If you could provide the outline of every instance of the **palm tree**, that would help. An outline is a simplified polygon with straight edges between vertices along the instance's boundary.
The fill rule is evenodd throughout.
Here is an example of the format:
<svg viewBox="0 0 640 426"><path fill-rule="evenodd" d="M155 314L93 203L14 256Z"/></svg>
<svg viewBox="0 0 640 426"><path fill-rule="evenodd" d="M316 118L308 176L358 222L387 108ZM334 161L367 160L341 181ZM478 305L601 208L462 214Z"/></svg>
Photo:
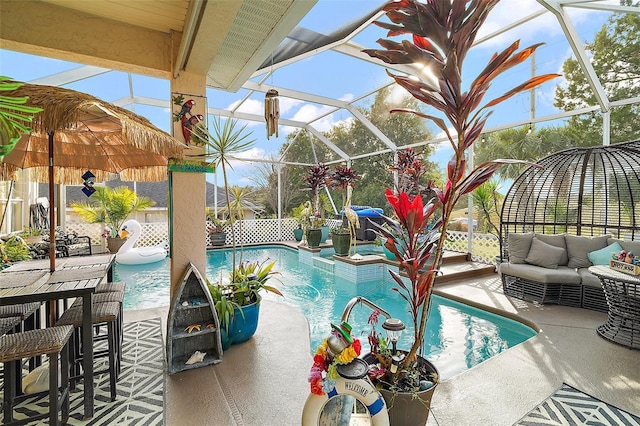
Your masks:
<svg viewBox="0 0 640 426"><path fill-rule="evenodd" d="M498 216L500 213L499 207L504 199L504 195L500 194L498 191L500 184L499 180L491 179L481 185L472 192L473 205L480 210L479 223L479 228L486 232L499 236L499 228L493 223L492 218Z"/></svg>
<svg viewBox="0 0 640 426"><path fill-rule="evenodd" d="M95 191L88 202L75 202L71 203L71 207L81 218L89 223L101 223L107 225L110 229L110 237L118 237L120 228L126 219L133 213L144 210L155 205L155 201L150 198L138 195L127 186L120 186L115 188L111 188L106 186L95 186Z"/></svg>
<svg viewBox="0 0 640 426"><path fill-rule="evenodd" d="M230 194L230 190L227 175L227 166L232 170L231 160L236 156L250 148L256 139L247 139L251 136L252 132L245 133L247 124L238 129L238 121L234 119L227 119L223 126L219 115L212 119L213 125L213 134L208 131L206 127L202 125L196 126L193 136L195 136L194 141L198 144L204 145L207 149L206 157L211 159L211 163L218 167L222 168L223 179L225 191L226 205L231 207ZM234 227L231 227L233 248L232 253L233 265L232 274L235 274L236 266L236 239Z"/></svg>

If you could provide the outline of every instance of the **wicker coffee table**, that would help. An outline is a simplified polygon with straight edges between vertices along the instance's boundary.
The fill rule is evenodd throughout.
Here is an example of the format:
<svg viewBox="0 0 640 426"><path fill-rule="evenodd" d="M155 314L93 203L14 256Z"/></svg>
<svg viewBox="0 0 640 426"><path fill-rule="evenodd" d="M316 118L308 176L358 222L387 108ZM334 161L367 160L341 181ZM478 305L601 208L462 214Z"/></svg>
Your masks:
<svg viewBox="0 0 640 426"><path fill-rule="evenodd" d="M619 344L635 349L640 349L640 277L615 271L606 266L592 266L588 270L601 280L608 305L608 318L606 323L598 327L597 331L601 336Z"/></svg>

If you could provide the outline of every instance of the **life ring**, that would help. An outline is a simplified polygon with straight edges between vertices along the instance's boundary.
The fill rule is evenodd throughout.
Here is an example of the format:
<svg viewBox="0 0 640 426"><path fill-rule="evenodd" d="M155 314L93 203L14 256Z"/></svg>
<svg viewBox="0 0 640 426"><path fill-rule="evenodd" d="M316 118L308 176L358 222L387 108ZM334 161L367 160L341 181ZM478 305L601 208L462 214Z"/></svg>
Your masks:
<svg viewBox="0 0 640 426"><path fill-rule="evenodd" d="M319 421L322 410L329 399L338 395L348 395L352 396L363 404L367 409L369 413L372 426L386 426L390 425L386 404L382 396L375 388L368 378L355 379L346 379L342 377L338 377L335 387L330 393L324 395L310 394L305 403L302 416L302 426L317 426Z"/></svg>

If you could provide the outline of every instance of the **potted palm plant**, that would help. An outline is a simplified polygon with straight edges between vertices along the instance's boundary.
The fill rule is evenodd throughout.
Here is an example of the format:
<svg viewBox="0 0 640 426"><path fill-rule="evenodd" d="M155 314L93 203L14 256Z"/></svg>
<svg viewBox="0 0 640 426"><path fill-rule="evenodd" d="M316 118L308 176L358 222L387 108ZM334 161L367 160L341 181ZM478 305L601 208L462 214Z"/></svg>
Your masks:
<svg viewBox="0 0 640 426"><path fill-rule="evenodd" d="M231 270L227 278L220 277L216 280L206 280L222 329L223 348L227 348L233 343L240 343L246 341L255 333L257 326L261 299L260 291L269 291L281 295L278 289L265 283L278 272L272 270L276 262L263 262L237 261L237 243L235 226L231 226L232 244L232 261ZM207 158L222 170L226 202L226 211L230 220L242 220L244 207L242 200L246 194L240 189L230 187L227 174L227 167L231 167L231 159L250 148L254 142L250 137L252 132L245 132L246 125L239 128L237 120L229 119L222 125L220 117L214 117L212 134L204 125L195 126L192 137L195 144L207 146ZM231 191L234 195L234 201L231 200Z"/></svg>
<svg viewBox="0 0 640 426"><path fill-rule="evenodd" d="M131 214L144 210L155 205L155 201L147 197L139 196L132 190L126 186L121 186L114 188L100 185L94 187L95 191L87 202L75 202L71 203L72 209L78 214L80 218L90 223L100 223L105 225L104 231L102 235L106 238L109 252L116 253L124 243L125 239L120 237L120 229L123 224Z"/></svg>
<svg viewBox="0 0 640 426"><path fill-rule="evenodd" d="M394 254L400 265L401 273L390 271L398 292L407 300L413 324L413 345L406 351L384 351L374 344L371 353L378 371L372 376L381 388L387 391L385 398L390 409L391 424L425 424L430 403L420 400L421 393L434 388L427 386L435 371L425 363L422 350L435 276L443 252L447 226L456 202L490 178L500 164L515 160L495 160L480 165L467 172L466 151L479 137L490 113L487 109L516 94L530 89L558 76L551 74L534 77L481 106L490 84L500 74L527 59L541 44L537 44L519 51L518 41L491 57L487 65L465 91L462 86L463 62L488 14L499 1L469 2L465 0L423 3L417 0L390 1L382 9L390 22L376 22L377 25L388 30L388 36L409 34L412 39L399 42L387 39L377 40L384 49L368 49L363 52L390 64L421 64L420 69L429 68L431 75L422 72L407 76L388 73L395 81L417 99L441 112L446 119L419 111L400 109L390 111L414 114L432 121L444 132L455 153L447 165L447 181L444 189L439 189L428 183L427 187L435 196L425 201L420 193L413 192L407 187L386 190L386 197L393 209L393 217L384 217L384 226L372 223L379 235L386 238L385 246ZM405 404L398 403L398 396L408 396ZM413 409L422 411L423 416L418 415Z"/></svg>

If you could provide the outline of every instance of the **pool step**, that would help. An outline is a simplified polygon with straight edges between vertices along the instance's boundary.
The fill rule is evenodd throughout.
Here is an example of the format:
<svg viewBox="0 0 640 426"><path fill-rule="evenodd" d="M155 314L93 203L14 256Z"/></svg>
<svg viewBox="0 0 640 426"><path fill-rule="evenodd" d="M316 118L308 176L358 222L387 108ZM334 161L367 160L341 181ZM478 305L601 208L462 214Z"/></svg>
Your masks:
<svg viewBox="0 0 640 426"><path fill-rule="evenodd" d="M465 279L494 274L495 270L494 266L490 264L475 262L467 259L467 255L463 253L459 253L445 252L440 269L441 273L436 278L436 284L446 283L457 280Z"/></svg>

